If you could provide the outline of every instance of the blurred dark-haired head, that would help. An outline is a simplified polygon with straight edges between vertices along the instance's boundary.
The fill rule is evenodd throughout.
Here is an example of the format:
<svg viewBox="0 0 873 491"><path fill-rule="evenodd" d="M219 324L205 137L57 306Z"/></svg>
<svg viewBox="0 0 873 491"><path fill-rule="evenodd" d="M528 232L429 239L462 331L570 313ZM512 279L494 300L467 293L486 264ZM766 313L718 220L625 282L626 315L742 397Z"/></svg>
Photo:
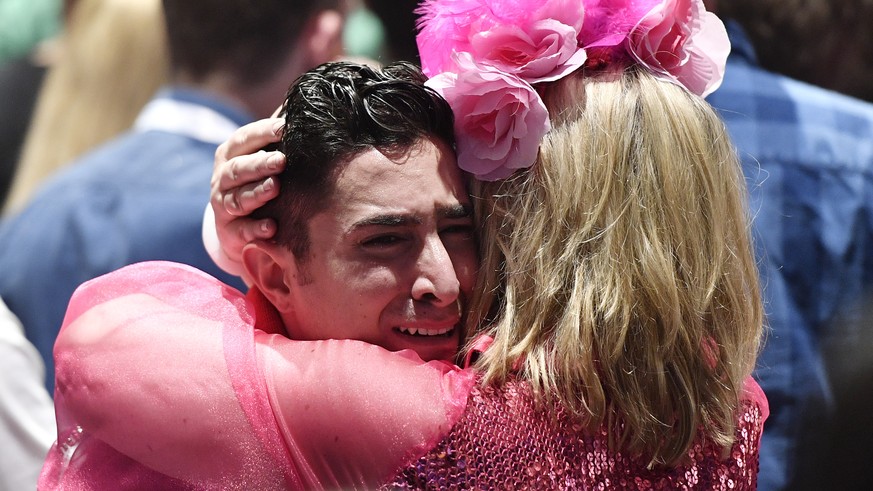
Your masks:
<svg viewBox="0 0 873 491"><path fill-rule="evenodd" d="M302 37L311 35L313 21L319 13L327 10L344 11L345 0L163 0L169 42L174 72L196 83L219 74L238 86L258 84L276 74L289 56L296 50ZM326 60L316 60L315 64Z"/></svg>

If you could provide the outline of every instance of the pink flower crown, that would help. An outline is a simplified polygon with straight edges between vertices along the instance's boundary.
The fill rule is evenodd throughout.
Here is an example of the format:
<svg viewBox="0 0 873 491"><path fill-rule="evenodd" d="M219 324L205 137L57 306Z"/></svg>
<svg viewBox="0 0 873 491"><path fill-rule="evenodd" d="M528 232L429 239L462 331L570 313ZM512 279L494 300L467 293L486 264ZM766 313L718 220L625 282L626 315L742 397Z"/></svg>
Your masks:
<svg viewBox="0 0 873 491"><path fill-rule="evenodd" d="M714 14L706 11L701 0L424 0L417 12L421 15L417 40L424 73L430 78L426 84L438 92L448 101L454 112L458 165L481 180L495 180L508 177L518 169L531 167L536 160L541 139L551 128L547 110L534 85L557 80L584 66L602 67L620 60L639 63L660 78L681 85L697 95L705 96L717 89L721 82L730 45L724 25Z"/></svg>

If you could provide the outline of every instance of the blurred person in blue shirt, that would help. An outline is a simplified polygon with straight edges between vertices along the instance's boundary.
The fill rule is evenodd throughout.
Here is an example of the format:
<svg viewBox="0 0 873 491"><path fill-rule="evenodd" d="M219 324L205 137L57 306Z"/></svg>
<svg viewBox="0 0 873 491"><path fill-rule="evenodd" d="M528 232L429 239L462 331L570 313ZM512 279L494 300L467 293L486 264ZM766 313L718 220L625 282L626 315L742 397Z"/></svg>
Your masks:
<svg viewBox="0 0 873 491"><path fill-rule="evenodd" d="M8 161L15 166L14 176L0 214L6 215L21 207L46 178L90 150L128 130L142 109L160 87L167 84L169 75L169 59L161 0L67 0L62 34L42 44L39 51L44 54L46 72L31 103L35 102L31 120L22 135L20 143L5 150L16 157ZM23 94L9 94L12 100L24 99ZM1 113L0 121L12 116Z"/></svg>
<svg viewBox="0 0 873 491"><path fill-rule="evenodd" d="M811 2L777 0L732 0L709 6L726 19L732 48L722 87L707 99L724 119L739 152L750 189L753 223L769 328L769 333L755 375L770 400L771 413L762 438L759 480L760 491L792 489L798 485L798 454L805 442L816 441L821 419L829 417L834 409L831 387L821 349L833 334L831 328L836 317L858 317L857 301L873 284L873 105L768 71L759 65L750 38L739 23L729 21L735 11L754 19L805 15L804 10ZM805 31L792 32L785 23L775 33L789 49L804 50L798 39L809 34ZM839 30L840 26L829 24L828 29ZM758 49L772 49L773 42ZM808 43L822 42L813 36Z"/></svg>

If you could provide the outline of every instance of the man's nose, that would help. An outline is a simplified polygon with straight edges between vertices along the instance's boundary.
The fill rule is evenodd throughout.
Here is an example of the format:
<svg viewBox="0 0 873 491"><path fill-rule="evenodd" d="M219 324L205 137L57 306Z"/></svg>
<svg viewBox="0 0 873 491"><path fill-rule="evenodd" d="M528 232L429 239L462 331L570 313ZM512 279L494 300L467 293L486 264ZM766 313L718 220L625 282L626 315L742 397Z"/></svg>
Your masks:
<svg viewBox="0 0 873 491"><path fill-rule="evenodd" d="M455 302L458 298L460 290L460 284L450 256L441 239L437 236L427 240L424 245L418 258L416 276L412 290L412 299L427 301L439 306L448 306Z"/></svg>

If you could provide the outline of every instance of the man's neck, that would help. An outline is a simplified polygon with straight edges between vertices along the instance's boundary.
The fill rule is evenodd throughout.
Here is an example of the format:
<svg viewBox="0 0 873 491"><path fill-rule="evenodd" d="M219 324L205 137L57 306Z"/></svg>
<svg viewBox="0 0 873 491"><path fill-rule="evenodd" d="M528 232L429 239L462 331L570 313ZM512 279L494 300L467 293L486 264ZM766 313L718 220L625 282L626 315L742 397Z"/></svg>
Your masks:
<svg viewBox="0 0 873 491"><path fill-rule="evenodd" d="M172 84L178 87L211 93L228 104L236 107L251 115L256 118L263 118L252 105L245 94L245 91L236 90L236 84L230 77L219 74L211 74L201 79L195 79L184 74L175 74L172 78Z"/></svg>
<svg viewBox="0 0 873 491"><path fill-rule="evenodd" d="M267 79L256 82L240 82L239 78L230 73L218 71L196 78L191 76L183 70L176 70L172 76L174 85L196 89L210 92L245 111L257 119L270 117L282 103L290 83L303 73L304 67L308 67L300 56L290 56L287 62L279 64L274 72Z"/></svg>
<svg viewBox="0 0 873 491"><path fill-rule="evenodd" d="M252 303L256 315L254 327L269 334L279 334L286 337L290 337L284 324L278 312L269 300L262 294L258 288L253 286L246 295L247 300Z"/></svg>

